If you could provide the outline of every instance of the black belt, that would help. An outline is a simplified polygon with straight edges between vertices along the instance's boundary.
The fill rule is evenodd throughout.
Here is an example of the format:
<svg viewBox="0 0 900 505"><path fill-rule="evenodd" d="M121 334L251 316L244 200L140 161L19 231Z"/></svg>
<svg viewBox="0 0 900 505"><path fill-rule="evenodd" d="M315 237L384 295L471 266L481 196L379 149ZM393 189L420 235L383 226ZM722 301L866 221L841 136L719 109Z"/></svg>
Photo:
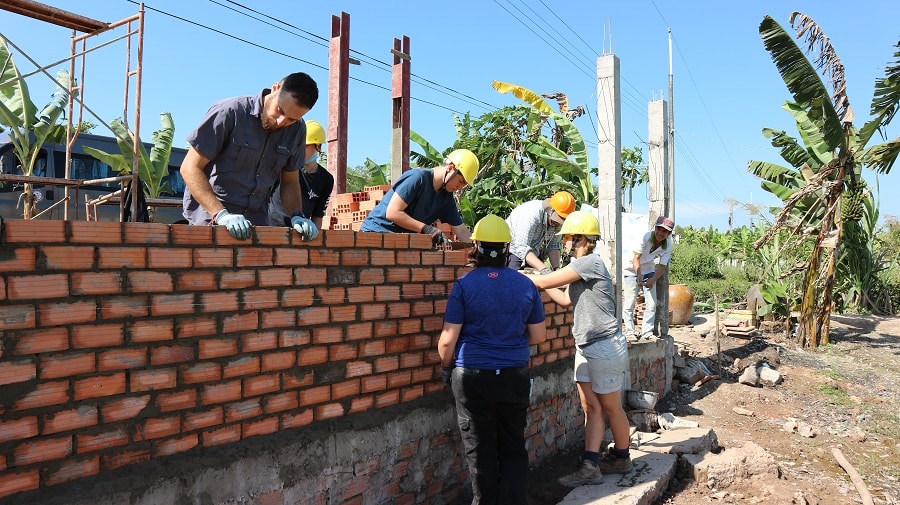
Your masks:
<svg viewBox="0 0 900 505"><path fill-rule="evenodd" d="M465 374L481 374L498 375L514 373L520 373L528 370L528 366L522 366L520 367L515 367L495 369L481 369L462 367L457 367Z"/></svg>

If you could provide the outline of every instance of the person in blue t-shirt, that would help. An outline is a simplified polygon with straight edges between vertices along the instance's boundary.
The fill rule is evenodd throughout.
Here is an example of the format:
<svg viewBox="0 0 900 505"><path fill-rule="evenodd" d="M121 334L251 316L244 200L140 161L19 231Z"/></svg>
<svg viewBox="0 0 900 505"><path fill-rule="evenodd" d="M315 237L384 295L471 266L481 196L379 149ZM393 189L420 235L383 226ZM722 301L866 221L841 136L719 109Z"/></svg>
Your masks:
<svg viewBox="0 0 900 505"><path fill-rule="evenodd" d="M433 244L437 245L447 241L442 231L432 225L437 220L450 224L457 240L466 242L470 241L470 233L464 224L452 192L461 190L475 181L479 168L479 162L475 154L466 149L458 149L449 153L441 165L431 169L415 169L404 172L380 202L367 216L361 226L360 231L367 232L394 233L423 233L431 236Z"/></svg>
<svg viewBox="0 0 900 505"><path fill-rule="evenodd" d="M438 347L444 384L451 389L456 403L458 421L472 484L475 503L527 503L528 454L525 444L526 417L530 402L529 347L546 340L545 316L540 292L528 278L506 266L511 236L507 223L496 215L487 215L477 223L471 237L475 244L470 255L476 267L455 283L448 300Z"/></svg>

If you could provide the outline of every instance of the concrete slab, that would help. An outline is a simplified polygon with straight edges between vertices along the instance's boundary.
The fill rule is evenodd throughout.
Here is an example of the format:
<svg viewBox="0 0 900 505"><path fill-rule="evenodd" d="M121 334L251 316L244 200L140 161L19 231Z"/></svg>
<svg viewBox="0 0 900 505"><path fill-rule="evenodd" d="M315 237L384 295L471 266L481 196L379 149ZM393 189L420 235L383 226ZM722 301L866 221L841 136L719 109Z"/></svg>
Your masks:
<svg viewBox="0 0 900 505"><path fill-rule="evenodd" d="M718 449L718 443L716 435L712 428L705 427L698 428L688 428L672 430L662 430L656 439L643 441L640 446L640 450L647 452L678 455L685 454L701 454Z"/></svg>
<svg viewBox="0 0 900 505"><path fill-rule="evenodd" d="M649 453L632 449L631 453L634 466L633 471L625 475L613 474L605 475L602 484L583 486L574 489L561 501L559 505L597 505L601 504L642 505L650 505L660 498L667 488L676 471L677 456L673 454Z"/></svg>

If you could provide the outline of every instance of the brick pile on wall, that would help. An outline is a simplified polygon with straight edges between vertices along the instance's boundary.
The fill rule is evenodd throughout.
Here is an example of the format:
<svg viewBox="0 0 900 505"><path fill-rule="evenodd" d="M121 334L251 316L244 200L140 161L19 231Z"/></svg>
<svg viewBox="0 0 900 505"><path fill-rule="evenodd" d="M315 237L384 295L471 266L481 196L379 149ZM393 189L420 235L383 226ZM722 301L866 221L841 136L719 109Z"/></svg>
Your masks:
<svg viewBox="0 0 900 505"><path fill-rule="evenodd" d="M256 227L250 241L236 241L221 227L158 224L12 220L0 225L0 503L21 493L67 496L55 488L82 480L104 483L104 474L172 458L197 458L216 448L250 456L245 442L287 435L277 448L292 440L300 454L308 448L296 440L330 430L342 418L368 419L372 413L409 406L443 392L436 348L447 297L454 281L465 272L466 251L433 251L428 236L416 234L381 234L326 230L311 242L301 242L295 233L280 227ZM396 481L398 460L353 463L355 475L366 473L397 494L383 499L428 503L425 497L455 492L466 478L457 438L446 454L415 471L443 477L416 490L412 480ZM529 450L534 459L561 450L561 440L574 439L581 424L577 398L569 382L563 394L547 393L530 409ZM532 366L540 370L572 355L571 312L563 310L544 296L549 340L533 348ZM312 503L337 494L329 503L353 503L367 491L351 478L339 489L320 484ZM453 425L440 428L449 436L456 432ZM305 478L324 479L319 473Z"/></svg>
<svg viewBox="0 0 900 505"><path fill-rule="evenodd" d="M370 211L379 203L387 192L391 189L390 185L366 186L362 192L338 193L331 200L332 214L329 221L329 229L359 231L361 224Z"/></svg>

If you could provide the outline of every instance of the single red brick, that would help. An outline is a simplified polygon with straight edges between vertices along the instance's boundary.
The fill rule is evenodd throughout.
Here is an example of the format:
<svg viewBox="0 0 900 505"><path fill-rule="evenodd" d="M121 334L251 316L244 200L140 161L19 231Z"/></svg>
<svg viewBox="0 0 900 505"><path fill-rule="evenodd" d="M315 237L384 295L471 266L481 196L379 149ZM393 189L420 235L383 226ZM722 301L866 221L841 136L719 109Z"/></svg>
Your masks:
<svg viewBox="0 0 900 505"><path fill-rule="evenodd" d="M113 447L126 446L130 440L127 432L121 428L117 428L102 432L94 433L82 433L74 435L78 454L82 454L101 450Z"/></svg>
<svg viewBox="0 0 900 505"><path fill-rule="evenodd" d="M334 306L330 307L330 319L332 323L339 323L357 320L357 309L356 305L343 305L341 306Z"/></svg>
<svg viewBox="0 0 900 505"><path fill-rule="evenodd" d="M72 339L73 347L78 348L87 348L117 346L123 345L124 341L124 327L123 323L116 323L112 324L78 325L72 327Z"/></svg>
<svg viewBox="0 0 900 505"><path fill-rule="evenodd" d="M228 270L221 272L219 283L219 288L224 290L233 289L242 289L257 286L257 271L249 269L247 270Z"/></svg>
<svg viewBox="0 0 900 505"><path fill-rule="evenodd" d="M391 391L387 391L381 394L376 395L375 400L375 408L378 409L385 408L394 405L398 404L400 400L400 393L396 389Z"/></svg>
<svg viewBox="0 0 900 505"><path fill-rule="evenodd" d="M239 309L237 292L214 292L212 293L205 293L201 294L201 310L206 313L213 312L217 313L222 312L236 311Z"/></svg>
<svg viewBox="0 0 900 505"><path fill-rule="evenodd" d="M413 302L411 309L411 316L429 316L434 314L434 305L432 301L428 300Z"/></svg>
<svg viewBox="0 0 900 505"><path fill-rule="evenodd" d="M259 326L259 313L255 311L248 312L243 312L231 315L225 316L222 319L222 332L227 333L242 332L256 330Z"/></svg>
<svg viewBox="0 0 900 505"><path fill-rule="evenodd" d="M128 317L145 317L149 315L149 305L147 296L122 296L120 297L105 297L100 300L100 308L101 316L104 320L113 319L118 319Z"/></svg>
<svg viewBox="0 0 900 505"><path fill-rule="evenodd" d="M104 470L115 470L122 467L131 465L142 462L148 461L152 458L148 449L139 449L141 450L125 451L101 456L101 465Z"/></svg>
<svg viewBox="0 0 900 505"><path fill-rule="evenodd" d="M93 353L65 353L61 354L42 355L40 361L40 375L42 379L49 379L88 374L96 371L96 355Z"/></svg>
<svg viewBox="0 0 900 505"><path fill-rule="evenodd" d="M386 375L371 375L371 370L368 375L363 376L361 379L361 393L370 393L385 390L387 383Z"/></svg>
<svg viewBox="0 0 900 505"><path fill-rule="evenodd" d="M272 289L261 289L257 290L246 290L242 292L243 302L243 310L254 310L275 308L279 307L278 292Z"/></svg>
<svg viewBox="0 0 900 505"><path fill-rule="evenodd" d="M358 396L352 399L351 402L350 408L348 413L356 413L374 409L374 398L371 394L366 396Z"/></svg>
<svg viewBox="0 0 900 505"><path fill-rule="evenodd" d="M270 267L274 265L274 251L270 248L242 247L237 250L235 265L239 268L256 267Z"/></svg>
<svg viewBox="0 0 900 505"><path fill-rule="evenodd" d="M275 248L275 253L274 266L305 266L309 264L309 257L307 249L287 248Z"/></svg>
<svg viewBox="0 0 900 505"><path fill-rule="evenodd" d="M366 266L370 264L369 250L365 249L350 249L346 250L342 250L340 254L342 266Z"/></svg>
<svg viewBox="0 0 900 505"><path fill-rule="evenodd" d="M76 430L98 424L98 411L96 406L82 405L76 408L57 412L44 416L42 435L54 434L60 432Z"/></svg>
<svg viewBox="0 0 900 505"><path fill-rule="evenodd" d="M207 382L219 381L222 377L221 365L217 363L199 363L188 366L182 366L181 371L182 383L187 384L193 384Z"/></svg>
<svg viewBox="0 0 900 505"><path fill-rule="evenodd" d="M74 386L74 400L79 401L90 398L94 398L106 396L110 396L124 393L126 389L125 382L125 373L114 373L116 374L91 377L75 381Z"/></svg>
<svg viewBox="0 0 900 505"><path fill-rule="evenodd" d="M223 378L229 378L254 374L258 374L260 369L260 358L257 356L243 356L226 363L223 369Z"/></svg>
<svg viewBox="0 0 900 505"><path fill-rule="evenodd" d="M398 286L376 286L376 301L384 302L391 301L400 301L400 290Z"/></svg>
<svg viewBox="0 0 900 505"><path fill-rule="evenodd" d="M222 403L239 400L241 397L241 388L242 384L239 379L219 384L204 385L201 395L201 401L203 405L209 405Z"/></svg>
<svg viewBox="0 0 900 505"><path fill-rule="evenodd" d="M396 257L396 251L392 250L372 250L370 253L370 264L373 266L393 266L397 264Z"/></svg>
<svg viewBox="0 0 900 505"><path fill-rule="evenodd" d="M305 330L283 330L279 332L279 347L284 348L307 345L312 342L309 332Z"/></svg>
<svg viewBox="0 0 900 505"><path fill-rule="evenodd" d="M147 406L150 400L150 395L143 395L139 396L134 396L112 400L100 405L100 411L101 417L104 423L113 423L132 419L139 415L143 409Z"/></svg>
<svg viewBox="0 0 900 505"><path fill-rule="evenodd" d="M145 420L142 424L137 425L134 435L134 441L136 442L144 440L148 440L165 437L169 437L179 434L181 425L180 416L176 415L165 418L153 418Z"/></svg>
<svg viewBox="0 0 900 505"><path fill-rule="evenodd" d="M233 425L222 428L202 433L202 442L204 447L208 447L236 442L241 439L241 429L240 425Z"/></svg>
<svg viewBox="0 0 900 505"><path fill-rule="evenodd" d="M279 390L281 382L279 375L275 374L276 375L261 375L244 379L244 397L247 398L274 392Z"/></svg>
<svg viewBox="0 0 900 505"><path fill-rule="evenodd" d="M40 250L46 261L45 265L48 270L89 270L94 267L95 255L95 248L87 246L42 246Z"/></svg>
<svg viewBox="0 0 900 505"><path fill-rule="evenodd" d="M376 358L375 363L375 373L380 373L395 370L399 368L399 358L396 356L387 356L385 357Z"/></svg>
<svg viewBox="0 0 900 505"><path fill-rule="evenodd" d="M274 416L270 418L266 418L242 424L242 438L246 438L254 436L272 434L279 430L279 421L278 417Z"/></svg>
<svg viewBox="0 0 900 505"><path fill-rule="evenodd" d="M139 368L145 366L147 362L147 348L141 348L127 349L123 348L98 353L98 370L102 372L106 371L121 370Z"/></svg>
<svg viewBox="0 0 900 505"><path fill-rule="evenodd" d="M179 438L162 440L156 443L153 455L155 457L162 457L188 451L198 446L199 444L199 435L195 433L191 433Z"/></svg>
<svg viewBox="0 0 900 505"><path fill-rule="evenodd" d="M324 304L344 304L346 301L346 290L342 287L318 287L316 290L316 298L320 300Z"/></svg>
<svg viewBox="0 0 900 505"><path fill-rule="evenodd" d="M380 337L393 336L397 334L397 330L398 326L397 321L393 320L384 320L375 322L375 330L374 332L376 337Z"/></svg>
<svg viewBox="0 0 900 505"><path fill-rule="evenodd" d="M66 328L53 328L18 332L14 343L13 354L18 355L36 354L67 350L69 348L68 331Z"/></svg>
<svg viewBox="0 0 900 505"><path fill-rule="evenodd" d="M329 311L328 307L310 307L308 308L298 310L298 325L307 326L314 326L322 324L326 324L330 322L329 317Z"/></svg>
<svg viewBox="0 0 900 505"><path fill-rule="evenodd" d="M278 337L277 333L273 331L267 332L254 332L245 334L240 337L240 348L243 353L248 353L278 348Z"/></svg>
<svg viewBox="0 0 900 505"><path fill-rule="evenodd" d="M281 268L267 268L259 271L259 286L264 287L281 287L291 285L293 280L293 272L292 268L286 267Z"/></svg>
<svg viewBox="0 0 900 505"><path fill-rule="evenodd" d="M386 341L383 339L370 339L372 338L363 340L360 344L359 355L362 357L380 356L386 353Z"/></svg>
<svg viewBox="0 0 900 505"><path fill-rule="evenodd" d="M358 356L358 350L356 344L340 343L329 346L329 361L333 362L340 361L345 361L351 359L356 359Z"/></svg>
<svg viewBox="0 0 900 505"><path fill-rule="evenodd" d="M346 381L340 382L332 385L332 400L338 400L348 397L358 395L360 392L360 379L352 379Z"/></svg>
<svg viewBox="0 0 900 505"><path fill-rule="evenodd" d="M386 354L395 354L405 352L409 349L409 337L398 337L394 338L387 339L386 344Z"/></svg>
<svg viewBox="0 0 900 505"><path fill-rule="evenodd" d="M35 310L33 306L29 305L22 305L10 306L0 306L0 331L5 330L9 330L31 328L35 328Z"/></svg>
<svg viewBox="0 0 900 505"><path fill-rule="evenodd" d="M3 224L4 226L5 242L10 243L57 243L66 241L65 224L70 221L54 220L33 220L5 219Z"/></svg>
<svg viewBox="0 0 900 505"><path fill-rule="evenodd" d="M408 386L411 382L411 375L410 371L406 370L400 370L388 374L388 388L392 389L403 386Z"/></svg>
<svg viewBox="0 0 900 505"><path fill-rule="evenodd" d="M299 371L302 369L295 368L284 372L282 376L283 384L282 389L287 390L310 387L314 384L315 377L315 373L311 371Z"/></svg>
<svg viewBox="0 0 900 505"><path fill-rule="evenodd" d="M168 293L172 291L174 285L171 274L167 272L141 270L139 271L129 271L127 275L127 284L131 292L136 293Z"/></svg>
<svg viewBox="0 0 900 505"><path fill-rule="evenodd" d="M258 398L233 403L226 405L224 408L225 417L224 421L227 425L233 422L247 419L257 417L263 412Z"/></svg>
<svg viewBox="0 0 900 505"><path fill-rule="evenodd" d="M399 334L409 334L418 332L422 330L422 321L419 319L400 319L398 329ZM409 317L408 316L400 316L403 317Z"/></svg>
<svg viewBox="0 0 900 505"><path fill-rule="evenodd" d="M347 300L350 304L369 303L374 301L374 286L359 286L347 288L346 292Z"/></svg>
<svg viewBox="0 0 900 505"><path fill-rule="evenodd" d="M294 285L300 286L323 285L327 283L327 269L318 267L301 267L294 269ZM320 263L310 262L314 265L323 265Z"/></svg>
<svg viewBox="0 0 900 505"><path fill-rule="evenodd" d="M382 304L368 304L360 306L360 320L369 320L382 319L386 318L386 305Z"/></svg>
<svg viewBox="0 0 900 505"><path fill-rule="evenodd" d="M299 391L300 406L309 406L323 403L331 400L331 387L326 385L322 386L314 387Z"/></svg>
<svg viewBox="0 0 900 505"><path fill-rule="evenodd" d="M195 225L171 225L172 243L179 245L191 245L208 246L212 243L213 227L209 226Z"/></svg>
<svg viewBox="0 0 900 505"><path fill-rule="evenodd" d="M422 252L417 250L401 250L397 252L397 265L403 265L414 266L423 264L422 259Z"/></svg>
<svg viewBox="0 0 900 505"><path fill-rule="evenodd" d="M290 327L296 326L296 311L292 310L277 310L275 311L266 311L261 314L261 327L270 329Z"/></svg>
<svg viewBox="0 0 900 505"><path fill-rule="evenodd" d="M256 244L261 245L283 246L291 244L290 237L294 234L293 230L285 227L267 227L254 228L256 239Z"/></svg>
<svg viewBox="0 0 900 505"><path fill-rule="evenodd" d="M238 340L235 338L207 338L198 341L199 349L198 359L202 360L234 355L238 353Z"/></svg>
<svg viewBox="0 0 900 505"><path fill-rule="evenodd" d="M309 249L309 263L312 265L335 266L340 265L340 256L337 250L331 249Z"/></svg>
<svg viewBox="0 0 900 505"><path fill-rule="evenodd" d="M215 407L206 411L187 412L183 414L183 432L188 432L223 424L224 416L222 407Z"/></svg>
<svg viewBox="0 0 900 505"><path fill-rule="evenodd" d="M38 383L34 388L34 390L23 395L15 404L13 410L18 411L27 410L62 404L69 401L69 383L67 380L51 382L47 381Z"/></svg>
<svg viewBox="0 0 900 505"><path fill-rule="evenodd" d="M314 328L312 341L316 344L325 344L343 342L343 328L334 326L323 326L323 327Z"/></svg>
<svg viewBox="0 0 900 505"><path fill-rule="evenodd" d="M194 268L217 268L232 267L234 264L234 250L230 248L207 249L195 248L193 251L193 264Z"/></svg>
<svg viewBox="0 0 900 505"><path fill-rule="evenodd" d="M187 389L170 393L160 393L157 397L156 402L161 412L170 412L180 410L185 410L194 408L198 405L197 400L197 391L194 389Z"/></svg>
<svg viewBox="0 0 900 505"><path fill-rule="evenodd" d="M100 467L100 457L95 455L90 457L65 461L54 471L47 474L44 483L48 486L52 486L89 476L98 474Z"/></svg>
<svg viewBox="0 0 900 505"><path fill-rule="evenodd" d="M396 234L383 234L384 248L387 249L406 249L410 247L410 236L414 234L404 234L398 233ZM429 242L428 248L430 249L431 245Z"/></svg>
<svg viewBox="0 0 900 505"><path fill-rule="evenodd" d="M348 363L346 367L346 378L357 377L367 375L372 373L373 367L371 363L360 361L354 361Z"/></svg>
<svg viewBox="0 0 900 505"><path fill-rule="evenodd" d="M132 325L130 329L131 342L136 343L154 342L170 340L174 340L174 322L168 318L163 320L149 320L135 321Z"/></svg>
<svg viewBox="0 0 900 505"><path fill-rule="evenodd" d="M196 295L193 293L183 293L179 294L162 294L152 295L151 301L152 315L157 316L192 314L195 312Z"/></svg>
<svg viewBox="0 0 900 505"><path fill-rule="evenodd" d="M0 443L2 443L34 437L38 435L38 422L36 416L29 416L11 420L6 420L0 419Z"/></svg>
<svg viewBox="0 0 900 505"><path fill-rule="evenodd" d="M7 280L8 284L8 299L13 301L38 299L43 300L55 298L69 297L68 280L67 274L53 274L51 275L31 275L9 276Z"/></svg>
<svg viewBox="0 0 900 505"><path fill-rule="evenodd" d="M449 267L436 267L434 270L434 281L454 282L458 279L455 268Z"/></svg>
<svg viewBox="0 0 900 505"><path fill-rule="evenodd" d="M177 289L180 291L211 291L217 289L215 273L211 271L199 270L190 270L188 271L180 271L176 273L177 283Z"/></svg>
<svg viewBox="0 0 900 505"><path fill-rule="evenodd" d="M330 403L332 404L323 405L316 407L314 416L317 421L320 421L344 416L346 413L344 407L339 403Z"/></svg>
<svg viewBox="0 0 900 505"><path fill-rule="evenodd" d="M285 430L293 428L298 428L309 425L314 421L313 416L314 413L312 409L308 409L298 412L289 412L282 414L280 421L281 421L281 429Z"/></svg>
<svg viewBox="0 0 900 505"><path fill-rule="evenodd" d="M430 265L435 266L444 264L444 251L423 251L421 254L421 265Z"/></svg>
<svg viewBox="0 0 900 505"><path fill-rule="evenodd" d="M147 265L147 249L143 247L98 247L98 266L102 269L114 269L118 268L139 269L144 269Z"/></svg>
<svg viewBox="0 0 900 505"><path fill-rule="evenodd" d="M266 414L296 409L299 405L298 396L297 392L293 391L289 391L264 397L262 400L263 410Z"/></svg>
<svg viewBox="0 0 900 505"><path fill-rule="evenodd" d="M310 288L306 288L302 289L285 289L282 294L281 301L281 306L286 308L291 307L309 306L312 305L314 296L314 290Z"/></svg>
<svg viewBox="0 0 900 505"><path fill-rule="evenodd" d="M468 252L464 250L459 250L455 251L445 251L443 264L448 265L456 265L463 266L467 264L468 260Z"/></svg>
<svg viewBox="0 0 900 505"><path fill-rule="evenodd" d="M185 338L214 335L218 334L217 327L217 322L215 316L198 316L187 319L179 319L177 322L177 334L179 338Z"/></svg>
<svg viewBox="0 0 900 505"><path fill-rule="evenodd" d="M14 461L15 465L20 467L32 464L55 460L61 460L72 454L73 444L71 435L57 438L43 438L31 441L22 442L14 448Z"/></svg>
<svg viewBox="0 0 900 505"><path fill-rule="evenodd" d="M158 369L132 370L130 377L129 391L133 392L139 392L155 390L173 389L177 384L177 374L175 368L160 368Z"/></svg>
<svg viewBox="0 0 900 505"><path fill-rule="evenodd" d="M276 352L266 353L261 355L261 372L267 372L277 370L284 370L289 368L294 365L295 361L296 353L292 351L283 351L281 352Z"/></svg>
<svg viewBox="0 0 900 505"><path fill-rule="evenodd" d="M355 233L355 247L362 248L367 248L373 251L382 249L384 243L382 237L383 234L379 233L365 232Z"/></svg>
<svg viewBox="0 0 900 505"><path fill-rule="evenodd" d="M0 498L27 491L37 489L39 486L40 476L39 472L36 468L35 470L24 471L0 474ZM5 224L8 226L9 222L5 220Z"/></svg>
<svg viewBox="0 0 900 505"><path fill-rule="evenodd" d="M91 322L97 319L97 307L96 302L92 301L88 302L57 303L41 304L39 307L40 319L40 323L42 327Z"/></svg>
<svg viewBox="0 0 900 505"><path fill-rule="evenodd" d="M152 247L147 250L148 260L148 268L153 270L164 269L187 269L193 267L192 255L193 249L185 248L157 247Z"/></svg>
<svg viewBox="0 0 900 505"><path fill-rule="evenodd" d="M67 221L70 227L71 234L69 242L74 243L105 244L122 244L122 223L116 222L88 221Z"/></svg>
<svg viewBox="0 0 900 505"><path fill-rule="evenodd" d="M409 267L398 267L394 268L386 268L386 281L389 283L406 283L410 282L411 274Z"/></svg>

